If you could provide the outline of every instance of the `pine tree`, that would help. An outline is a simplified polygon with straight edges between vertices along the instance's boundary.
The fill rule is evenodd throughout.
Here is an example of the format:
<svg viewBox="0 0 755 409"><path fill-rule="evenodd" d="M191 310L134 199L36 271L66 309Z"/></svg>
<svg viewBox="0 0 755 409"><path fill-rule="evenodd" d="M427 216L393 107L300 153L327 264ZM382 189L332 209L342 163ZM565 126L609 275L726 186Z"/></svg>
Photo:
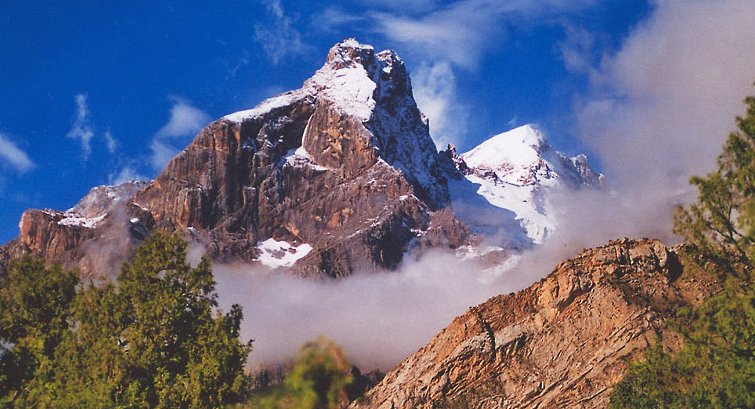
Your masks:
<svg viewBox="0 0 755 409"><path fill-rule="evenodd" d="M27 256L13 263L6 278L0 281L0 405L11 405L17 400L23 385L36 378L47 379L50 375L51 362L55 351L69 327L70 308L73 301L78 280L77 272L63 269L60 265L45 266L44 262Z"/></svg>
<svg viewBox="0 0 755 409"><path fill-rule="evenodd" d="M699 194L696 203L678 209L675 218L675 232L683 236L696 251L701 265L712 273L724 275L725 282L724 291L708 300L701 307L677 310L678 319L671 323L684 340L684 347L676 354L665 353L657 345L648 355L645 361L632 364L612 395L610 408L654 408L659 407L682 408L755 408L755 289L752 285L752 270L755 252L755 186L755 97L749 97L744 100L748 110L745 116L737 118L738 130L730 134L718 159L718 169L704 177L693 177L690 182L697 187Z"/></svg>
<svg viewBox="0 0 755 409"><path fill-rule="evenodd" d="M687 207L680 207L676 212L674 230L699 250L702 260L709 261L739 276L752 274L755 233L755 164L755 97L749 97L744 100L748 110L744 117L737 117L736 121L738 130L730 134L718 159L718 169L704 177L695 176L689 181L699 189L697 202Z"/></svg>
<svg viewBox="0 0 755 409"><path fill-rule="evenodd" d="M179 236L157 233L138 248L133 259L123 266L117 282L87 287L74 296L72 288L61 297L54 294L34 299L23 305L31 311L47 311L51 309L57 313L36 315L65 317L52 323L72 321L72 325L46 325L59 329L56 346L47 352L47 359L33 377L25 377L17 383L23 386L12 402L13 407L97 408L215 408L244 399L248 383L243 368L252 343L239 341L242 316L241 308L234 305L228 313L218 311L210 260L204 259L194 268L186 262L186 244ZM3 321L19 322L7 328L35 329L29 322L47 322L51 320L29 320L26 313L17 308L1 315ZM40 277L50 273L35 264L30 277ZM16 338L8 338L15 345L21 345Z"/></svg>

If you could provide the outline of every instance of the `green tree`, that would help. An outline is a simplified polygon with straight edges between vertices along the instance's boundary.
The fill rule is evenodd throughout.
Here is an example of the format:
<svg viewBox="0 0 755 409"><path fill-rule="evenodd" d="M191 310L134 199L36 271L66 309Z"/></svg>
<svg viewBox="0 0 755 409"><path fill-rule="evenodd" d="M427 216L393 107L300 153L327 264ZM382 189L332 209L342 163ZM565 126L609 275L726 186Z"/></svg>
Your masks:
<svg viewBox="0 0 755 409"><path fill-rule="evenodd" d="M70 309L73 328L64 332L49 364L49 377L35 377L24 385L24 393L14 401L15 407L96 408L214 408L241 400L246 393L247 383L243 367L252 344L239 342L239 331L242 315L240 307L235 306L226 314L218 311L213 279L209 261L205 258L194 268L186 262L186 243L176 235L155 234L138 248L132 260L123 266L116 285L90 286L80 291Z"/></svg>
<svg viewBox="0 0 755 409"><path fill-rule="evenodd" d="M300 351L293 368L287 376L282 387L275 388L261 397L252 396L251 407L256 408L283 409L333 409L341 407L349 402L348 389L354 380L351 374L352 369L343 352L332 340L322 337L316 341L306 343Z"/></svg>
<svg viewBox="0 0 755 409"><path fill-rule="evenodd" d="M755 355L752 350L755 343L755 292L750 288L747 294L737 294L729 290L710 299L701 308L680 311L680 321L685 325L678 325L677 329L685 338L684 348L674 355L663 352L658 345L650 351L646 360L632 365L611 396L611 408L755 408Z"/></svg>
<svg viewBox="0 0 755 409"><path fill-rule="evenodd" d="M748 110L745 116L736 118L738 130L730 134L718 159L718 169L704 177L695 176L689 181L699 189L697 202L687 207L681 207L676 211L674 230L700 251L703 260L712 262L737 275L748 275L752 272L755 231L755 152L755 97L749 97L744 100Z"/></svg>
<svg viewBox="0 0 755 409"><path fill-rule="evenodd" d="M78 277L76 272L63 269L59 264L47 268L42 261L27 256L11 264L7 277L0 281L0 404L9 405L15 402L24 384L35 378L46 379L50 376L51 363L55 350L69 327L70 307L75 296Z"/></svg>

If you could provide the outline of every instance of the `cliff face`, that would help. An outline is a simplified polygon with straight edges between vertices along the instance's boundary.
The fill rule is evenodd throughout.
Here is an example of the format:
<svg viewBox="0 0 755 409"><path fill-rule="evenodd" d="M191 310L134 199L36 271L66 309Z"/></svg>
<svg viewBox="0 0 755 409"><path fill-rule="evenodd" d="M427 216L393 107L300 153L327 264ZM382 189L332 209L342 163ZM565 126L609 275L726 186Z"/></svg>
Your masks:
<svg viewBox="0 0 755 409"><path fill-rule="evenodd" d="M210 124L150 183L129 182L119 186L104 186L96 188L69 211L29 210L21 217L19 238L0 248L0 274L8 260L29 253L82 270L82 274L94 277L115 276L120 263L131 255L135 246L155 229L178 233L204 246L212 258L222 261L258 262L268 267L285 269L289 274L320 278L348 276L354 272L396 268L408 250L429 247L459 247L488 240L496 248L495 257L502 258L540 243L557 225L547 197L559 187L576 188L597 185L600 177L589 169L584 156L569 158L549 147L540 133L528 125L493 137L462 156L449 150L439 154L430 136L427 123L414 101L409 73L397 53L387 50L379 52L352 39L332 46L324 65L299 88L264 101L252 109L233 113Z"/></svg>
<svg viewBox="0 0 755 409"><path fill-rule="evenodd" d="M211 255L220 258L236 257L252 261L268 250L258 244L270 239L286 242L288 251L299 252L292 274L310 276L346 276L357 270L373 270L396 267L411 241L430 241L432 245L458 246L466 239L463 227L452 219L436 217L434 211L443 207L449 199L446 181L437 163L437 152L412 97L409 78L402 61L391 51L376 54L371 47L348 40L333 47L324 66L298 90L267 100L254 109L229 115L204 129L192 144L172 161L156 181L134 197L134 203L152 213L159 228L184 231L208 246ZM445 237L424 236L437 223L444 224Z"/></svg>
<svg viewBox="0 0 755 409"><path fill-rule="evenodd" d="M658 241L626 239L583 252L573 259L561 263L543 280L515 294L497 296L459 316L429 343L404 361L361 399L351 404L353 408L457 407L461 408L574 407L602 408L607 405L613 386L621 379L628 362L639 357L660 337L666 348L676 348L679 342L667 326L667 320L678 306L699 302L710 294L714 285L686 274L680 277L683 268L675 252Z"/></svg>
<svg viewBox="0 0 755 409"><path fill-rule="evenodd" d="M28 252L81 269L85 274L112 275L117 262L108 267L100 255L115 244L120 255L126 258L141 239L155 229L179 232L205 246L213 259L267 260L270 267L288 267L293 275L343 277L357 270L367 271L394 268L410 246L458 246L467 242L468 231L445 207L449 199L446 177L438 163L437 152L413 97L409 75L401 59L391 51L375 52L372 47L348 40L333 46L323 67L299 89L265 101L253 109L231 114L209 125L179 154L153 182L128 189L128 198L109 202L107 197L100 198L104 205L86 199L68 212L29 210L22 218L19 238L2 251L11 257Z"/></svg>

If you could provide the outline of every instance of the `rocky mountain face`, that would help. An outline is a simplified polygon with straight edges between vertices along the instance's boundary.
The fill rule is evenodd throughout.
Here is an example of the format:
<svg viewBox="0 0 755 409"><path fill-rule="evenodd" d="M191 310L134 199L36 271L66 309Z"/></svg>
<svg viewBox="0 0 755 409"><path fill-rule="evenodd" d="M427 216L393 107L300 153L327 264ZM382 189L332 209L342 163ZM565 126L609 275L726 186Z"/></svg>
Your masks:
<svg viewBox="0 0 755 409"><path fill-rule="evenodd" d="M467 242L468 230L445 208L449 201L448 184L426 124L413 99L410 78L402 60L392 51L375 52L371 46L348 40L333 46L323 67L299 89L265 101L253 109L231 114L211 124L150 183L97 188L71 211L29 210L22 216L19 238L2 248L5 259L29 252L82 269L83 273L107 275L108 260L102 258L115 244L119 253L127 256L138 241L155 229L179 232L205 246L214 259L266 260L270 267L290 267L291 274L315 277L341 277L358 270L368 271L395 267L410 246L438 246L455 247ZM102 196L102 205L91 199L100 190L122 190L126 193L114 201Z"/></svg>
<svg viewBox="0 0 755 409"><path fill-rule="evenodd" d="M78 267L85 276L96 278L95 272L108 271L114 266L119 265L129 257L133 248L150 233L143 225L134 224L127 211L128 204L135 194L147 186L148 182L132 181L116 186L100 186L93 189L74 207L66 211L29 209L23 214L19 224L19 237L0 248L0 273L11 259L30 253L42 257L51 262L61 262L70 267Z"/></svg>
<svg viewBox="0 0 755 409"><path fill-rule="evenodd" d="M427 345L405 360L362 398L352 403L351 408L521 408L606 407L613 387L622 377L628 362L637 358L659 339L668 351L679 347L679 339L668 329L667 320L679 306L700 303L719 287L710 278L700 277L689 271L682 275L684 267L674 249L667 248L657 240L635 240L623 239L601 247L584 251L575 258L561 263L546 278L519 292L495 297L459 316Z"/></svg>

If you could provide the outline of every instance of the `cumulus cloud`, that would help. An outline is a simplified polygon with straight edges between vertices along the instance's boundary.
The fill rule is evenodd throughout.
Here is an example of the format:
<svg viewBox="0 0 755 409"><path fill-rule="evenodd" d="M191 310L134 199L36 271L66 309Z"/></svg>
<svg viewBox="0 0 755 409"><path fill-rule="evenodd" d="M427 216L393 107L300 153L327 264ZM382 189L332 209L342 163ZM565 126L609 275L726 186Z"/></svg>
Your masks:
<svg viewBox="0 0 755 409"><path fill-rule="evenodd" d="M19 172L25 172L30 170L35 167L35 165L26 152L19 148L10 138L10 137L0 132L0 158L2 158L4 163Z"/></svg>
<svg viewBox="0 0 755 409"><path fill-rule="evenodd" d="M294 20L286 14L283 6L280 0L262 0L268 14L271 18L271 22L267 24L255 24L254 28L256 41L261 45L273 64L277 64L283 58L288 55L304 54L310 47L306 45L302 39L302 35L294 25Z"/></svg>
<svg viewBox="0 0 755 409"><path fill-rule="evenodd" d="M78 94L75 96L76 108L76 114L73 125L67 134L68 138L79 140L84 160L88 159L92 151L91 144L91 140L94 136L94 132L90 122L90 114L87 102L87 94Z"/></svg>
<svg viewBox="0 0 755 409"><path fill-rule="evenodd" d="M412 83L414 96L418 105L422 111L429 119L430 131L436 144L439 149L445 149L448 143L462 144L469 115L469 108L462 103L457 91L454 71L448 62L439 62L431 65L426 63L420 65L418 69L412 73Z"/></svg>
<svg viewBox="0 0 755 409"><path fill-rule="evenodd" d="M593 91L577 107L579 127L586 143L600 155L610 182L621 196L621 205L633 209L630 214L615 213L615 221L630 220L636 231L670 233L670 214L674 205L689 199L693 193L688 184L689 176L710 171L729 131L734 130L734 116L743 112L742 98L753 93L755 58L755 6L750 0L692 1L661 0L657 2L653 14L633 30L616 54L606 56L597 70Z"/></svg>
<svg viewBox="0 0 755 409"><path fill-rule="evenodd" d="M167 123L160 129L156 133L150 145L151 153L149 160L152 167L156 170L162 170L169 160L179 152L184 146L176 146L177 142L183 144L188 143L188 138L193 136L207 124L212 119L209 115L200 109L192 105L188 102L180 98L173 98L173 105L170 111L170 117Z"/></svg>

